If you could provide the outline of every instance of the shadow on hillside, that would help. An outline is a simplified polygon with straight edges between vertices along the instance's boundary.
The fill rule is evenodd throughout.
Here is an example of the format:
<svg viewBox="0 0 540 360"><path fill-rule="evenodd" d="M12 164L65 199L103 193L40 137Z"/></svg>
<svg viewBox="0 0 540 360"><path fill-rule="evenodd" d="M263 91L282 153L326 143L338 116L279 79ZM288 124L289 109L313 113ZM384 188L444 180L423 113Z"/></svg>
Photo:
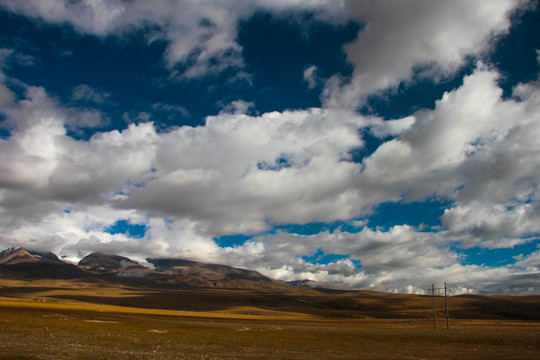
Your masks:
<svg viewBox="0 0 540 360"><path fill-rule="evenodd" d="M274 294L262 294L231 291L209 291L172 291L136 292L123 296L100 296L84 294L78 295L55 295L50 297L65 300L72 300L104 304L144 308L192 311L222 311L246 306L269 310L301 313L330 318L367 318L390 319L430 319L433 315L431 298L410 295L396 295L392 294L364 295L360 292L355 294L339 295L322 294L318 296ZM450 305L450 318L459 319L503 319L540 320L540 303L527 301L520 297L513 299L491 297L481 298L467 298L451 297L449 301ZM444 300L437 299L439 316L444 318Z"/></svg>

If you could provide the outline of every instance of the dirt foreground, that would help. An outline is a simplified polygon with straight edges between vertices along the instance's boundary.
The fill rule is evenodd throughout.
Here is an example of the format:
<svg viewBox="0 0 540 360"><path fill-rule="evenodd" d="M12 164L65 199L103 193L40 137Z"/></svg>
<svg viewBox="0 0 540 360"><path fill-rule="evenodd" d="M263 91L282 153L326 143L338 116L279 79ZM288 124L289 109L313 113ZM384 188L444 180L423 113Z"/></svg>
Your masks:
<svg viewBox="0 0 540 360"><path fill-rule="evenodd" d="M537 359L540 352L540 322L530 322L487 320L452 320L450 331L446 329L445 321L439 322L439 330L433 331L433 322L425 319L404 320L382 319L324 319L294 314L275 313L252 315L243 314L140 309L126 307L68 302L42 302L24 299L0 298L0 359L7 359L318 359Z"/></svg>

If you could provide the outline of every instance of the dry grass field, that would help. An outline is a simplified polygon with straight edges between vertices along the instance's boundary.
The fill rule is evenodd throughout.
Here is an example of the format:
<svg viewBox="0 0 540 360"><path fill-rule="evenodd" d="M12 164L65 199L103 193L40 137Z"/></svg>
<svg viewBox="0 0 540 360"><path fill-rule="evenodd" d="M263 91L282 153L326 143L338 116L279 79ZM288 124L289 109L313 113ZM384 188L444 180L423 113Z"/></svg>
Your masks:
<svg viewBox="0 0 540 360"><path fill-rule="evenodd" d="M183 291L131 289L78 282L0 280L0 359L319 359L538 359L540 352L540 321L486 319L488 313L478 313L485 319L451 319L450 330L446 330L441 307L439 329L435 332L429 314L430 298L416 296L369 293L340 293L332 294L300 293L296 295L266 294L237 291ZM454 315L477 309L489 298L452 297ZM520 299L520 305L538 308L537 296ZM508 299L495 297L495 304L510 304Z"/></svg>

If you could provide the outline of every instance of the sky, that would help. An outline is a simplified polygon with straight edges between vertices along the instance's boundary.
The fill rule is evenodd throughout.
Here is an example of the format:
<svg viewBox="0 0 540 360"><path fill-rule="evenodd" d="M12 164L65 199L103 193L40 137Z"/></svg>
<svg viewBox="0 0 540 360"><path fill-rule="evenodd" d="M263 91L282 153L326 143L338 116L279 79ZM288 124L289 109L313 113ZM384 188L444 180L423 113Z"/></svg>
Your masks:
<svg viewBox="0 0 540 360"><path fill-rule="evenodd" d="M540 35L540 6L536 0L153 0L0 0L0 246L51 251L73 262L96 250L130 257L143 263L147 257L181 258L248 268L283 281L310 280L335 288L424 294L432 284L448 283L453 294L540 294Z"/></svg>

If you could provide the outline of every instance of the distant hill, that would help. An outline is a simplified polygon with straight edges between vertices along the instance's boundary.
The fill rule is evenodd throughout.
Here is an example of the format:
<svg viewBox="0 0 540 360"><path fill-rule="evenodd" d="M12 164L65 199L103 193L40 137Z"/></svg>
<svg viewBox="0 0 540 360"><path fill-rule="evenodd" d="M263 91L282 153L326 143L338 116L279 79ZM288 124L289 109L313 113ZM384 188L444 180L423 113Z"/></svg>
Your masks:
<svg viewBox="0 0 540 360"><path fill-rule="evenodd" d="M203 263L199 262L177 259L164 259L148 258L147 261L155 266L156 271L173 274L199 277L208 281L231 280L246 280L260 282L273 282L274 280L259 273L259 272L223 265Z"/></svg>
<svg viewBox="0 0 540 360"><path fill-rule="evenodd" d="M39 260L45 260L62 263L64 262L58 258L54 253L50 252L43 252L31 250L27 251L35 258Z"/></svg>
<svg viewBox="0 0 540 360"><path fill-rule="evenodd" d="M5 265L10 265L29 262L36 262L40 260L33 256L26 250L22 248L10 248L0 252L0 264Z"/></svg>
<svg viewBox="0 0 540 360"><path fill-rule="evenodd" d="M5 276L42 279L47 278L55 279L84 278L98 279L112 283L120 283L131 286L138 286L156 288L199 289L208 288L219 288L244 289L266 291L289 291L295 287L262 275L258 272L224 265L204 263L180 259L147 259L155 268L144 266L126 257L100 252L95 252L86 256L76 265L62 261L55 254L48 252L29 251L23 248L11 248L0 252L0 272Z"/></svg>
<svg viewBox="0 0 540 360"><path fill-rule="evenodd" d="M308 287L313 288L320 287L320 284L316 281L314 280L304 279L302 280L298 280L288 281L287 283L294 286Z"/></svg>
<svg viewBox="0 0 540 360"><path fill-rule="evenodd" d="M56 255L50 252L44 252L29 250L22 248L10 248L0 252L0 264L4 264L9 265L18 263L31 262L35 262L43 260L55 262L62 262Z"/></svg>
<svg viewBox="0 0 540 360"><path fill-rule="evenodd" d="M81 269L92 272L104 274L114 274L119 276L134 277L140 277L145 276L151 273L153 270L138 263L126 257L99 252L94 252L83 258L78 264Z"/></svg>
<svg viewBox="0 0 540 360"><path fill-rule="evenodd" d="M169 259L149 258L145 261L154 265L157 272L174 276L192 279L196 279L206 282L209 288L247 289L252 290L285 292L294 291L295 287L280 281L267 277L256 271L243 269L224 265L204 263L180 259Z"/></svg>
<svg viewBox="0 0 540 360"><path fill-rule="evenodd" d="M43 252L28 250L21 248L10 248L0 252L0 272L7 276L11 275L17 277L41 279L46 278L57 278L62 279L77 278L84 275L84 271L75 265L64 262L58 258L55 254L48 252Z"/></svg>

